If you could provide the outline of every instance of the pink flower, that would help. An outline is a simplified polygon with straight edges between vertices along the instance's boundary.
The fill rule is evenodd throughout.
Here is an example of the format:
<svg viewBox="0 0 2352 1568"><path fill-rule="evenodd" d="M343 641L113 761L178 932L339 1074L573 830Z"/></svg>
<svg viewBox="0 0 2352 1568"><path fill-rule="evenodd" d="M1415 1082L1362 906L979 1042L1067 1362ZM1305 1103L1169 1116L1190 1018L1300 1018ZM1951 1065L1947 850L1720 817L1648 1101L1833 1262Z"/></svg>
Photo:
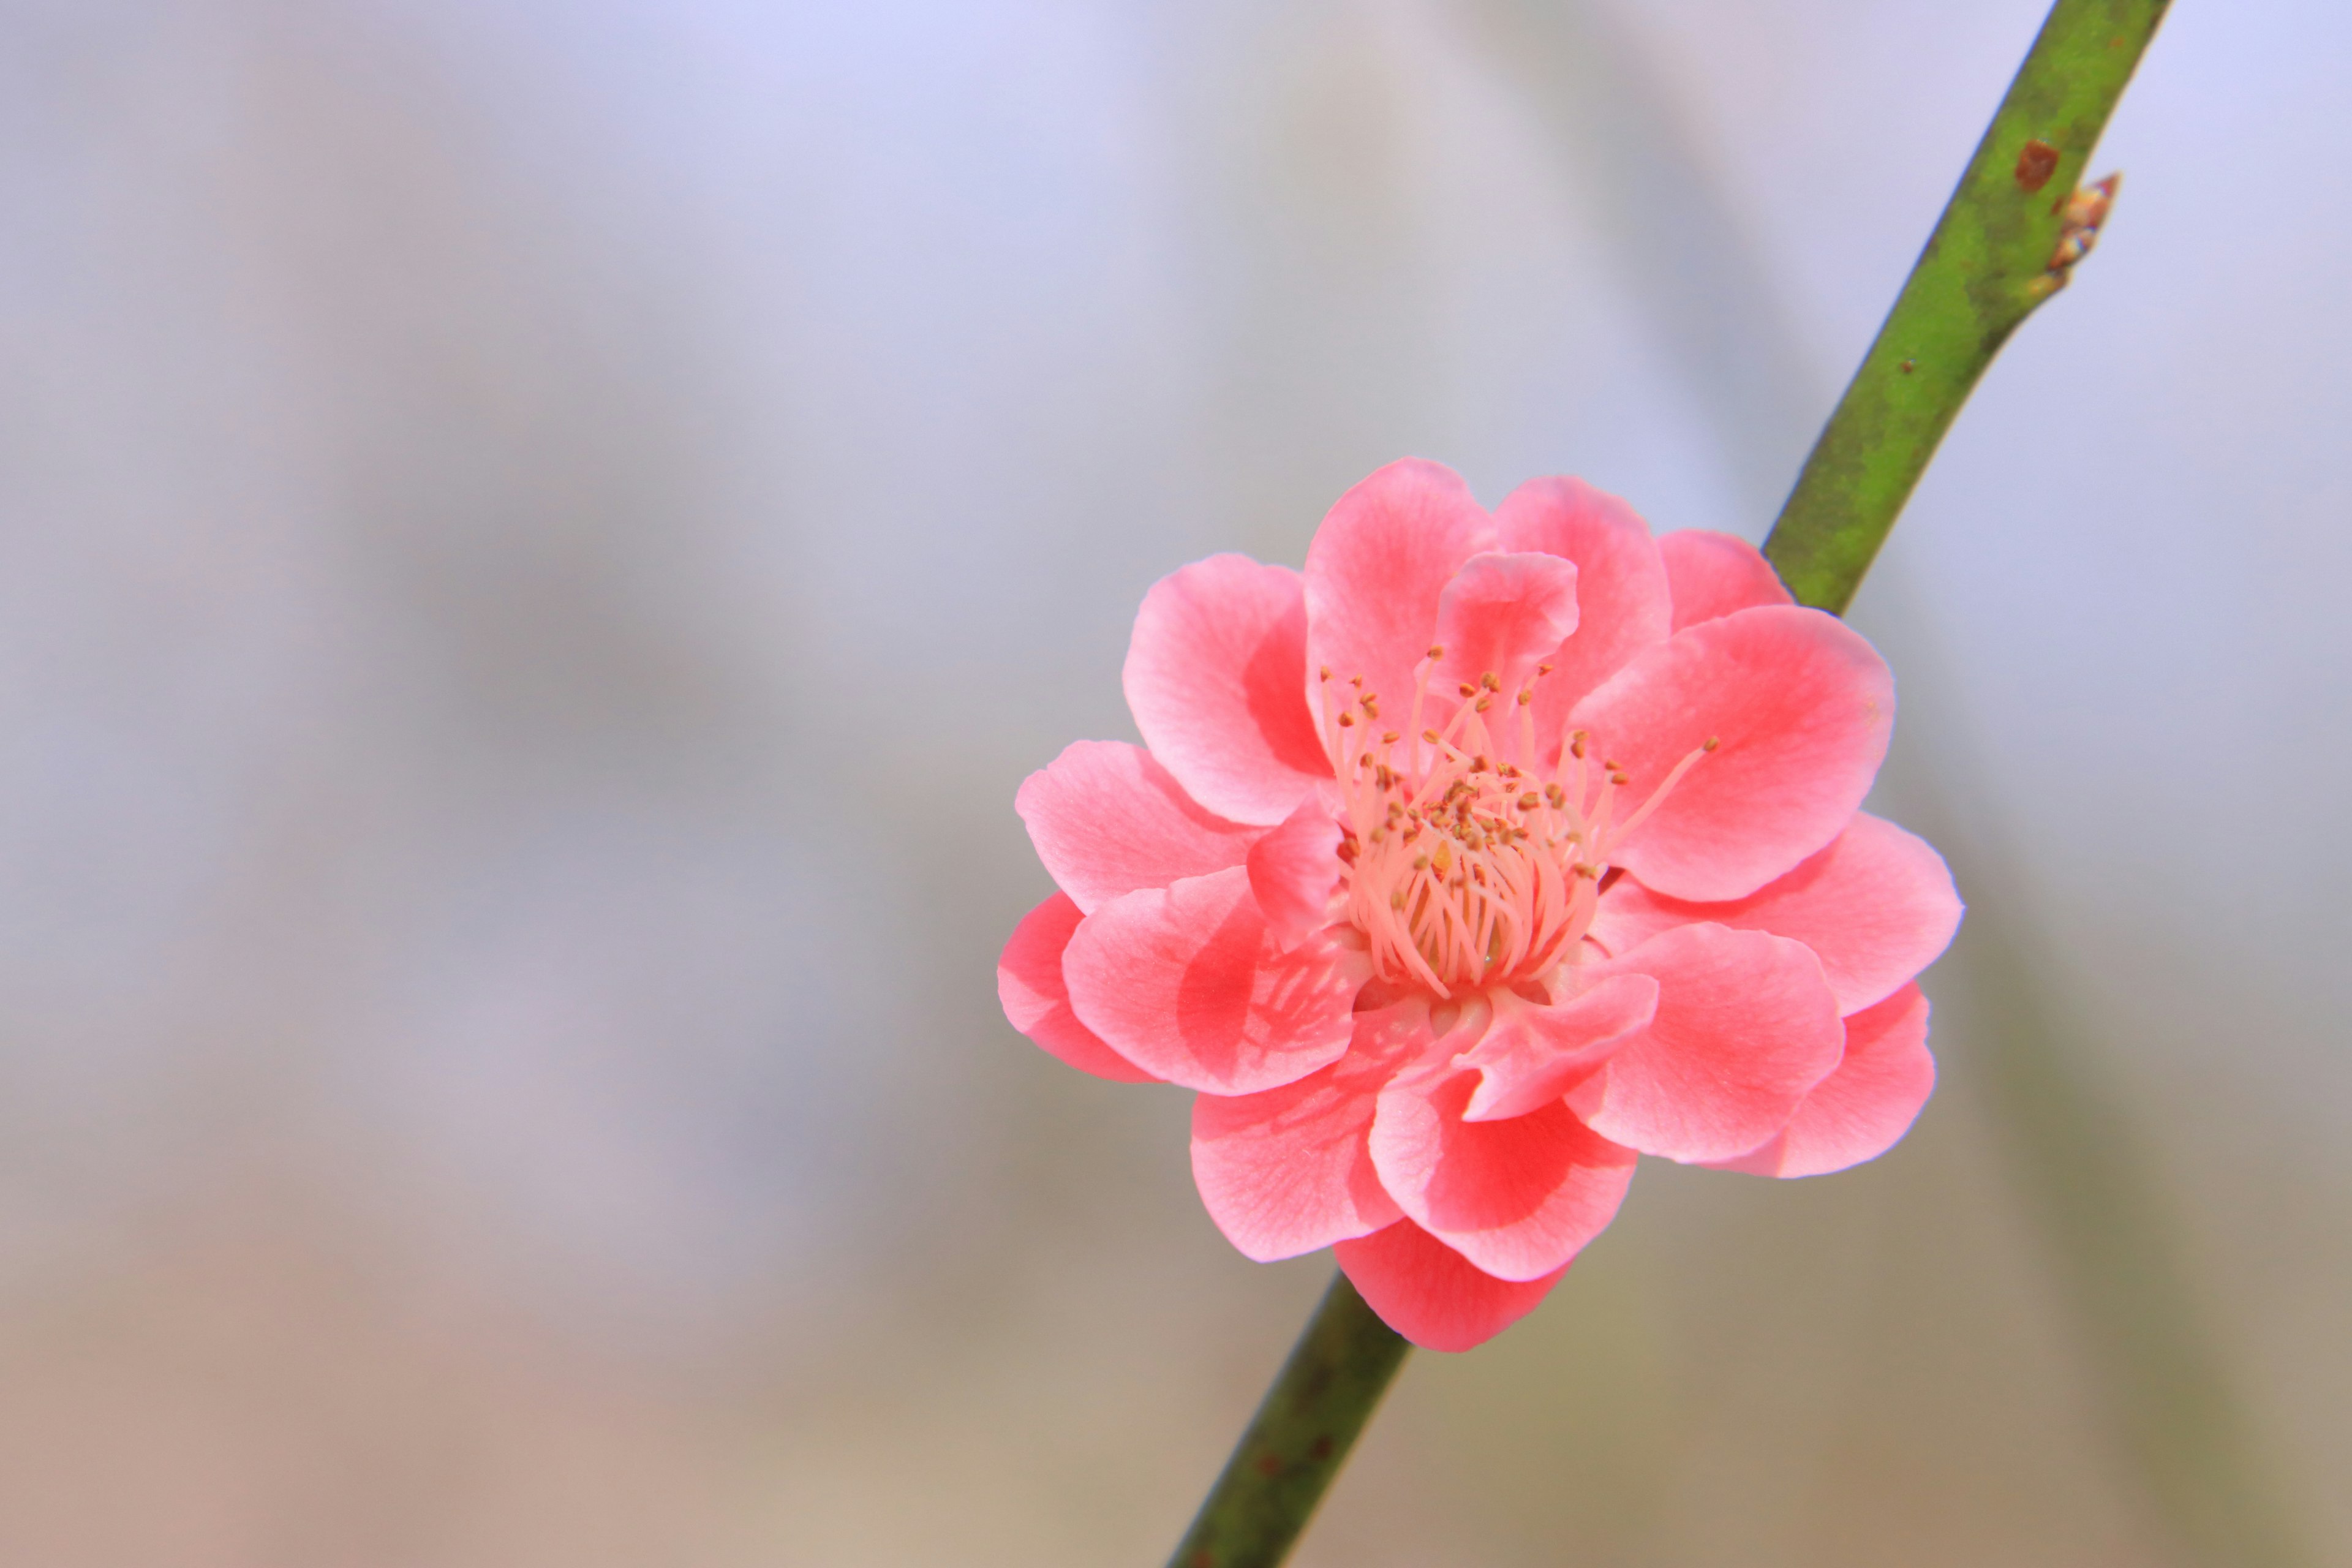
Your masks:
<svg viewBox="0 0 2352 1568"><path fill-rule="evenodd" d="M1948 945L1961 909L1942 858L1921 839L1858 809L1885 752L1895 705L1889 671L1866 641L1832 616L1794 605L1759 552L1729 536L1685 531L1656 539L1624 503L1570 479L1531 481L1488 515L1448 468L1408 459L1372 474L1330 510L1299 574L1228 553L1176 571L1146 595L1125 668L1125 692L1148 747L1081 741L1024 783L1016 805L1060 890L1023 919L1003 955L999 986L1008 1017L1047 1051L1097 1076L1194 1089L1194 1175L1211 1216L1244 1255L1267 1261L1336 1245L1339 1264L1382 1318L1421 1345L1466 1350L1529 1311L1622 1203L1638 1153L1785 1177L1830 1172L1877 1156L1905 1134L1933 1087L1927 1005L1913 978Z"/></svg>

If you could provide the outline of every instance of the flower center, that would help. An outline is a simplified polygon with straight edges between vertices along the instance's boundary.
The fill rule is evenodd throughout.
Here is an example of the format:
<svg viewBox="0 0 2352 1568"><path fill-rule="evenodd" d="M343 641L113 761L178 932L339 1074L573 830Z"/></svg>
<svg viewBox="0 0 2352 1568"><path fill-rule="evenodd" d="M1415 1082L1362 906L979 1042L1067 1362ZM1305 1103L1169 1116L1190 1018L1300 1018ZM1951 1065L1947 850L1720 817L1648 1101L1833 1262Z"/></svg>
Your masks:
<svg viewBox="0 0 2352 1568"><path fill-rule="evenodd" d="M1640 806L1619 816L1626 772L1598 753L1585 731L1570 734L1548 776L1539 763L1531 709L1536 683L1553 668L1543 664L1502 712L1490 714L1503 693L1496 673L1459 687L1458 704L1443 728L1422 728L1432 674L1444 649L1433 646L1417 669L1412 719L1406 731L1380 728L1380 698L1357 677L1341 685L1321 670L1325 738L1339 783L1347 917L1365 936L1382 979L1427 988L1441 997L1534 979L1570 958L1591 924L1611 851L1654 812L1682 776L1717 743L1713 737L1683 758ZM1508 739L1526 766L1499 758Z"/></svg>

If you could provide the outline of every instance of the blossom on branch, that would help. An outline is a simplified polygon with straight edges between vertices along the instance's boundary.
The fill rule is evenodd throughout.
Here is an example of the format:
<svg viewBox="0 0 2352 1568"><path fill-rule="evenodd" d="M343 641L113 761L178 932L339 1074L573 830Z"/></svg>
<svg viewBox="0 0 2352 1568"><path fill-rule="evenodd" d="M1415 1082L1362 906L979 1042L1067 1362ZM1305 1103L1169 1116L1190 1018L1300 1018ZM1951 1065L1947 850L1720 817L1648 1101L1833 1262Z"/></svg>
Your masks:
<svg viewBox="0 0 2352 1568"><path fill-rule="evenodd" d="M1906 1132L1934 1085L1926 1002L1914 981L1954 934L1961 909L1942 858L1922 840L1859 809L1885 754L1895 707L1890 673L1869 643L1832 616L1796 606L1754 548L1719 533L1652 534L1624 503L1571 479L1533 480L1488 514L1448 468L1407 459L1364 479L1324 520L1301 574L1228 553L1176 571L1146 595L1125 668L1125 692L1146 746L1080 741L1024 784L1016 805L1059 889L1019 923L999 969L1009 1019L1048 1052L1098 1076L1194 1089L1192 1169L1210 1215L1245 1256L1269 1261L1330 1247L1366 1300L1400 1333L1432 1349L1466 1350L1529 1311L1619 1207L1640 1154L1786 1177L1835 1171L1881 1154Z"/></svg>

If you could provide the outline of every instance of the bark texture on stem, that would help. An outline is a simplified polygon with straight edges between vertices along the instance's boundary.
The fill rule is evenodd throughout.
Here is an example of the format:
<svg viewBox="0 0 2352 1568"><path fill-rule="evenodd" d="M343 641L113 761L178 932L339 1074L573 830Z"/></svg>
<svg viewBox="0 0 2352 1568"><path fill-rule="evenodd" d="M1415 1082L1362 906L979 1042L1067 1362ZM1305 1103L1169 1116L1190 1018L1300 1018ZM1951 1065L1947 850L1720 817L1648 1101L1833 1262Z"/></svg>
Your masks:
<svg viewBox="0 0 2352 1568"><path fill-rule="evenodd" d="M2095 192L2076 192L2094 146L2167 8L2169 0L2057 0L1874 342L1810 455L1763 550L1801 604L1843 613L1948 428L1998 351L2025 318L2060 289L2095 237L2105 203Z"/></svg>
<svg viewBox="0 0 2352 1568"><path fill-rule="evenodd" d="M1412 1346L1375 1316L1343 1273L1336 1277L1170 1562L1170 1568L1272 1568L1286 1558Z"/></svg>

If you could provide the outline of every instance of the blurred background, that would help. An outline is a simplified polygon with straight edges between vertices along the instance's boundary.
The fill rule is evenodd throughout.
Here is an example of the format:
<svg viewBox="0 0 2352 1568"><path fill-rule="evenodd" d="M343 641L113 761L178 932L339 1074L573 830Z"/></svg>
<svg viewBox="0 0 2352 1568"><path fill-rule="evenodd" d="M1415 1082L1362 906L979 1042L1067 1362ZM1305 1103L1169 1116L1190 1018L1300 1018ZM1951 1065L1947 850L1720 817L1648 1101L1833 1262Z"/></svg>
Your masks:
<svg viewBox="0 0 2352 1568"><path fill-rule="evenodd" d="M1190 1188L1184 1095L1083 1079L1011 1033L992 993L998 944L1048 885L1010 807L1016 783L1076 736L1129 737L1118 677L1133 608L1160 574L1221 548L1293 563L1343 488L1407 452L1453 463L1491 505L1528 476L1578 472L1670 526L1762 533L2041 19L2041 0L0 0L0 1561L201 1568L1158 1563L1328 1275L1328 1257L1261 1268L1221 1241ZM1879 804L1946 847L1975 913L1930 985L1945 1081L1909 1142L1863 1171L1789 1184L1648 1163L1622 1216L1534 1318L1473 1356L1416 1356L1299 1554L1300 1564L2197 1564L2267 1531L2279 1563L2352 1561L2352 972L2345 950L2352 300L2343 290L2352 11L2181 5L2094 161L2129 174L2100 251L1994 365L1854 609L1895 663L1906 704Z"/></svg>

